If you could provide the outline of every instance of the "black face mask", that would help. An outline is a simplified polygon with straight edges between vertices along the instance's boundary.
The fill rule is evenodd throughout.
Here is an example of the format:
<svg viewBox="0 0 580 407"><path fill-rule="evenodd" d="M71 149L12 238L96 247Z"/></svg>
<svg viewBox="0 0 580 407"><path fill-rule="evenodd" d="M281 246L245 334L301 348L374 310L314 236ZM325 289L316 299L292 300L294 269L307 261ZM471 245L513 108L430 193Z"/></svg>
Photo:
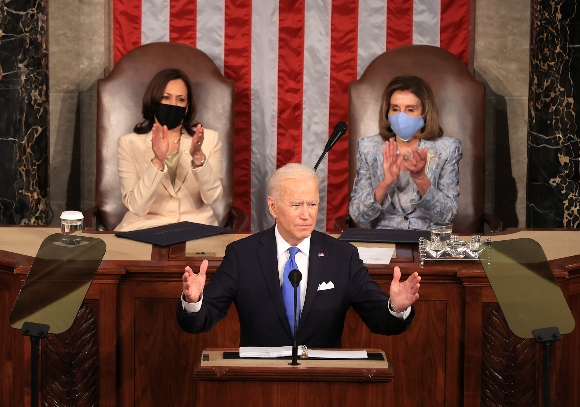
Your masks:
<svg viewBox="0 0 580 407"><path fill-rule="evenodd" d="M185 116L186 112L186 108L181 106L159 103L155 111L155 116L160 124L167 126L168 129L171 130L175 128L181 124Z"/></svg>

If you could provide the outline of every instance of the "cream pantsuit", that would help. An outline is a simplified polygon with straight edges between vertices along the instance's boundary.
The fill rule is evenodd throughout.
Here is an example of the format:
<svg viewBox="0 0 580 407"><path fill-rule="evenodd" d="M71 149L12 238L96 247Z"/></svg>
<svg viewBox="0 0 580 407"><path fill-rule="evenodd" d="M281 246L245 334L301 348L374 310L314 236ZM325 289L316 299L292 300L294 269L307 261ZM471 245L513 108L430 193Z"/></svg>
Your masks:
<svg viewBox="0 0 580 407"><path fill-rule="evenodd" d="M184 132L181 139L179 149L180 157L174 186L172 185L166 165L162 173L152 165L151 160L154 156L152 148L152 132L143 135L132 133L120 138L118 144L118 168L123 202L128 209L121 223L114 229L120 231L135 230L183 221L188 221L205 224L217 225L217 221L210 206L222 197L223 191L221 183L222 175L222 165L221 144L217 132L204 128L204 139L202 150L206 156L206 163L200 168L192 169L189 151L193 138Z"/></svg>

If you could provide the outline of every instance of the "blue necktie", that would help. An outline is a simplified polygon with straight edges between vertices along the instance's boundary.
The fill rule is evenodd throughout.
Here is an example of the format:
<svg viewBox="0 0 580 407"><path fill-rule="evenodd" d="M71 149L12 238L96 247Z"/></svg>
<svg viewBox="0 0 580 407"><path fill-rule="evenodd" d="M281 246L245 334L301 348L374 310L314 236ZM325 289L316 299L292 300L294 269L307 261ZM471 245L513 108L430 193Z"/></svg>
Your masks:
<svg viewBox="0 0 580 407"><path fill-rule="evenodd" d="M290 256L284 268L282 286L282 294L287 316L293 334L294 331L294 289L288 277L291 270L298 269L295 259L295 255L300 251L297 247L291 247L288 249ZM300 316L300 289L298 286L297 293L297 328Z"/></svg>

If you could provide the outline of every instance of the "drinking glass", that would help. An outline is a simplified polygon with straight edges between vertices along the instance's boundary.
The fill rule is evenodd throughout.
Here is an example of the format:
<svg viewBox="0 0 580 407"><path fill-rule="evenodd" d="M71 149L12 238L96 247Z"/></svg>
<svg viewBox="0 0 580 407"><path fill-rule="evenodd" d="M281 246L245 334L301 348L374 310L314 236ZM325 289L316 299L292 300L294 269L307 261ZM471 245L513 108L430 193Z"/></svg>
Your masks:
<svg viewBox="0 0 580 407"><path fill-rule="evenodd" d="M452 230L452 223L433 223L431 226L431 240L437 237L439 241L446 243L451 238Z"/></svg>
<svg viewBox="0 0 580 407"><path fill-rule="evenodd" d="M80 243L81 239L81 235L83 228L83 221L84 217L82 213L78 211L63 211L60 217L61 221L61 233L64 235L62 239L63 243L70 245L75 245Z"/></svg>

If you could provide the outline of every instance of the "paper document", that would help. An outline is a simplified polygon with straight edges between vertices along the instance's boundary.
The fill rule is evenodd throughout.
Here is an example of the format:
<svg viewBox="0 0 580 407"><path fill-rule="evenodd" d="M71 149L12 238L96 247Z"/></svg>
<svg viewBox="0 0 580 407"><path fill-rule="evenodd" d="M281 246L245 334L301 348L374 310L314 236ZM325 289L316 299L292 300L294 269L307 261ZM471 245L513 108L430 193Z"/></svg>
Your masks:
<svg viewBox="0 0 580 407"><path fill-rule="evenodd" d="M308 349L308 358L316 358L339 359L367 359L368 357L366 350L320 350Z"/></svg>
<svg viewBox="0 0 580 407"><path fill-rule="evenodd" d="M389 264L394 253L396 249L388 248L377 248L357 247L361 260L366 264Z"/></svg>
<svg viewBox="0 0 580 407"><path fill-rule="evenodd" d="M239 347L239 357L264 358L272 358L281 357L292 356L292 346L283 346L279 347ZM299 350L300 353L300 347Z"/></svg>
<svg viewBox="0 0 580 407"><path fill-rule="evenodd" d="M292 356L292 346L283 346L279 347L239 347L239 357L258 358L267 358L288 357ZM342 350L338 349L334 350L325 350L307 349L306 352L309 358L342 359L367 359L368 357L366 350ZM303 346L298 346L298 355L301 356L303 352Z"/></svg>

